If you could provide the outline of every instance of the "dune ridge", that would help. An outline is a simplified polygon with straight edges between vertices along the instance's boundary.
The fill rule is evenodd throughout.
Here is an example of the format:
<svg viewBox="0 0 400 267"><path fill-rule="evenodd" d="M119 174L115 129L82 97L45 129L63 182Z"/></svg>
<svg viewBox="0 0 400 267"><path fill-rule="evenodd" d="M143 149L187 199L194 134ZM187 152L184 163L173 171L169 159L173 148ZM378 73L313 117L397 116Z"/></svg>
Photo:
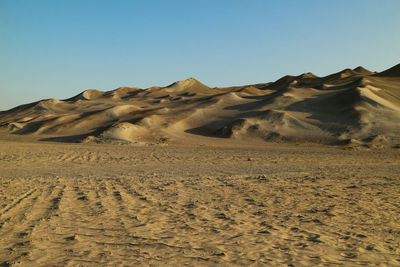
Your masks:
<svg viewBox="0 0 400 267"><path fill-rule="evenodd" d="M278 142L302 141L329 144L357 144L365 146L394 146L400 143L400 64L380 73L372 72L360 66L354 69L347 69L321 78L310 72L295 76L287 75L274 82L222 88L212 88L192 78L174 83L164 87L153 87L146 89L123 87L105 92L93 89L86 90L75 96L64 100L48 99L19 106L9 110L0 112L0 127L6 128L11 134L28 134L43 135L43 140L52 140L72 142L103 142L107 141L144 142L189 142L199 135L203 136L249 140L256 139Z"/></svg>

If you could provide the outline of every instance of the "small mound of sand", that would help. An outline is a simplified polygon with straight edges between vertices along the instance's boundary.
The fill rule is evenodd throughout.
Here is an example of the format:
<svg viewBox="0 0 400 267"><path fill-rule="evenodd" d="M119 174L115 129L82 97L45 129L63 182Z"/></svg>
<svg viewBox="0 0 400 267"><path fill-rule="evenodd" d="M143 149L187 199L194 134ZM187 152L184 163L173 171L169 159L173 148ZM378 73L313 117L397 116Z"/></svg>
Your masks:
<svg viewBox="0 0 400 267"><path fill-rule="evenodd" d="M298 78L302 79L309 78L318 78L318 76L310 72L306 72L308 73L304 73L298 76Z"/></svg>
<svg viewBox="0 0 400 267"><path fill-rule="evenodd" d="M361 66L359 66L353 69L353 71L354 71L361 74L366 75L370 75L374 73L370 71Z"/></svg>
<svg viewBox="0 0 400 267"><path fill-rule="evenodd" d="M126 122L122 123L119 123L112 126L100 134L102 135L98 136L103 139L108 139L121 140L131 142L143 141L143 140L148 138L149 133L148 129L142 126L133 124Z"/></svg>

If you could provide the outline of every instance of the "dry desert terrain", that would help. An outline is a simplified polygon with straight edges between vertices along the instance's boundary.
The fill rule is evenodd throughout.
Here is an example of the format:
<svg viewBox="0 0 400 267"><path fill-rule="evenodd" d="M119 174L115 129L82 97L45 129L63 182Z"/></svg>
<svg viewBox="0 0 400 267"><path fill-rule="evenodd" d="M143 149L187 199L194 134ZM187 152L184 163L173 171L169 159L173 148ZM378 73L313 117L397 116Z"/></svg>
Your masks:
<svg viewBox="0 0 400 267"><path fill-rule="evenodd" d="M400 266L400 64L380 73L372 72L361 67L346 70L323 77L308 73L297 76L285 76L275 82L225 88L211 88L194 79L177 82L168 86L143 89L125 87L106 92L87 90L69 99L46 99L0 112L0 266L297 266Z"/></svg>
<svg viewBox="0 0 400 267"><path fill-rule="evenodd" d="M128 145L49 143L14 140L3 137L0 141L0 262L4 266L141 266L145 265L236 266L366 266L400 266L400 152L394 149L384 150L360 150L325 146L264 143L253 144L229 143L220 146L203 144L189 146L181 145Z"/></svg>

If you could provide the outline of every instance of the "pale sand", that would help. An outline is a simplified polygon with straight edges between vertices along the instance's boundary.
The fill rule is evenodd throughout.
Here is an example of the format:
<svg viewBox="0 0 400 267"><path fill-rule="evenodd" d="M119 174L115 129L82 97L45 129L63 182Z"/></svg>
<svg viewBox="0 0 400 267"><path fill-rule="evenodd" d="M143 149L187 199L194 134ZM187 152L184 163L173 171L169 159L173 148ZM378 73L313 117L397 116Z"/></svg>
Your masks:
<svg viewBox="0 0 400 267"><path fill-rule="evenodd" d="M201 139L197 145L140 146L136 145L76 144L38 142L27 137L0 135L0 266L145 266L149 265L192 266L341 266L400 266L400 154L398 150L359 150L313 145L225 142L215 145L207 138Z"/></svg>
<svg viewBox="0 0 400 267"><path fill-rule="evenodd" d="M283 77L275 82L224 88L211 88L194 79L177 82L165 87L154 87L144 90L126 87L106 92L87 90L66 100L48 99L20 106L0 113L0 266L146 266L151 265L188 266L339 266L400 266L400 64L378 74L360 67L341 71L325 77L318 77L311 73Z"/></svg>
<svg viewBox="0 0 400 267"><path fill-rule="evenodd" d="M222 88L211 88L192 78L163 87L152 87L144 90L125 87L106 92L90 89L68 99L46 99L0 112L0 127L13 134L38 135L45 141L80 142L106 143L111 142L129 142L138 144L161 143L192 143L202 136L247 140L256 139L279 142L310 142L324 144L337 144L375 148L390 147L400 145L400 64L390 69L377 74L360 67L353 69L348 69L323 77L318 77L311 73L307 73L296 76L285 76L275 82Z"/></svg>

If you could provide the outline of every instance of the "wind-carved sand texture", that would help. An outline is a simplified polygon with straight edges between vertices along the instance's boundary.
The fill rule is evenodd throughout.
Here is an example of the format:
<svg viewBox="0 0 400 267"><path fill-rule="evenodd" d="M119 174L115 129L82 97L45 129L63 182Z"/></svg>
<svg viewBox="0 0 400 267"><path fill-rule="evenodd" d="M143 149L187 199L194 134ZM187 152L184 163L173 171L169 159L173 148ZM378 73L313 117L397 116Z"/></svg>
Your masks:
<svg viewBox="0 0 400 267"><path fill-rule="evenodd" d="M380 73L373 73L361 67L349 69L324 77L318 77L310 72L297 76L285 76L273 83L257 84L224 88L211 88L192 78L174 83L166 87L155 87L144 89L123 87L112 91L104 92L92 89L65 100L49 99L23 105L0 113L0 127L5 128L11 133L24 135L29 134L40 135L44 141L78 142L89 142L102 143L106 142L157 143L192 142L199 136L204 136L245 140L259 139L276 142L308 142L345 145L352 147L380 148L400 145L400 64Z"/></svg>
<svg viewBox="0 0 400 267"><path fill-rule="evenodd" d="M227 88L210 88L193 79L175 83L167 87L146 89L122 88L109 92L89 90L67 100L46 100L25 105L0 113L0 266L146 266L150 265L191 266L400 266L400 216L399 65L388 70L377 74L358 67L321 78L309 73L298 76L287 76L273 83Z"/></svg>

